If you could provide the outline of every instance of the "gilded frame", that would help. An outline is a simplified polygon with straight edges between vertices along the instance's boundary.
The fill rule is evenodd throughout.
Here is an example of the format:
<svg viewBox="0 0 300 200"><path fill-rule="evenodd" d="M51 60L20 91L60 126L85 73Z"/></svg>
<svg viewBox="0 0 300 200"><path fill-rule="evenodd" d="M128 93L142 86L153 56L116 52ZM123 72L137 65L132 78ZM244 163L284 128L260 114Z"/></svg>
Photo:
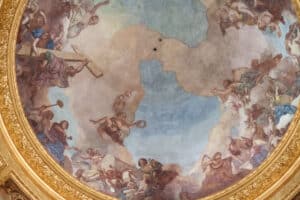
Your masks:
<svg viewBox="0 0 300 200"><path fill-rule="evenodd" d="M15 64L14 57L16 39L19 22L26 4L26 0L0 0L0 185L10 178L16 180L18 186L28 195L30 199L63 199L84 200L99 199L108 200L113 198L95 191L89 188L73 178L58 165L54 162L35 138L23 112L17 90L14 67ZM296 116L283 140L268 159L256 170L238 183L218 193L206 198L206 200L215 199L235 199L239 200L248 199L290 199L300 191L300 111L298 110ZM298 15L300 18L300 0L292 0Z"/></svg>

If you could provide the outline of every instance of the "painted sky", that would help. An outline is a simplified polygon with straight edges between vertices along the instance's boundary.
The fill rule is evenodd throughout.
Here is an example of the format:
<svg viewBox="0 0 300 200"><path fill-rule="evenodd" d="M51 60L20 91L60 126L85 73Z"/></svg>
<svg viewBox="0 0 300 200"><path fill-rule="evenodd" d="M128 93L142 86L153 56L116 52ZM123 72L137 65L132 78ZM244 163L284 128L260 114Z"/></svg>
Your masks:
<svg viewBox="0 0 300 200"><path fill-rule="evenodd" d="M200 154L208 140L208 135L211 128L217 123L219 114L219 103L217 98L213 98L199 97L185 92L177 82L175 74L168 72L163 72L160 61L141 61L141 74L146 95L136 114L136 119L146 119L148 123L147 129L138 130L134 128L132 136L126 142L127 146L136 160L141 157L148 157L155 158L166 163L178 163L183 167L192 166L199 158ZM125 28L132 25L145 25L150 29L159 32L165 37L169 37L177 39L191 47L195 47L205 38L208 27L207 19L204 5L198 0L138 0L111 0L110 5L99 9L99 15L105 19L108 16L114 17L122 25L118 28ZM69 103L68 95L64 93L62 89L54 88L49 91L49 98L52 103L59 99L63 100L65 104L64 109L54 108L52 110L56 113L54 121L66 120L70 121L70 127L68 133L73 136L74 140L70 141L70 145L75 145L78 134L78 124L72 113ZM173 151L176 145L177 150Z"/></svg>
<svg viewBox="0 0 300 200"><path fill-rule="evenodd" d="M142 61L140 66L142 81L146 94L136 114L136 119L143 119L147 120L148 125L146 129L134 129L131 136L126 141L126 145L136 160L141 157L147 157L154 158L166 163L177 163L187 170L186 167L191 166L199 159L200 154L208 140L208 135L212 127L218 122L219 110L219 103L217 98L198 97L184 91L177 82L175 74L168 72L163 72L161 63L154 60L152 61ZM205 7L199 0L142 0L138 1L132 0L112 0L109 6L105 7L101 12L105 15L124 16L124 26L128 26L138 24L146 25L149 29L160 32L163 36L177 39L191 47L197 46L206 36L208 25ZM173 150L175 146L177 150Z"/></svg>
<svg viewBox="0 0 300 200"><path fill-rule="evenodd" d="M121 19L123 19L124 27L132 25L141 24L146 25L149 29L160 32L162 34L166 37L176 38L191 47L195 46L205 38L208 25L205 7L200 0L150 0L111 0L110 5L100 9L99 12L104 15L112 15Z"/></svg>
<svg viewBox="0 0 300 200"><path fill-rule="evenodd" d="M149 158L154 158L166 163L177 163L187 171L199 159L201 151L205 148L210 130L218 123L220 112L220 105L217 97L202 97L193 95L184 91L177 82L175 73L162 71L162 66L160 62L155 60L143 61L140 66L142 83L145 91L145 95L136 114L136 119L145 119L147 122L147 128L143 129L134 129L129 137L126 141L126 146L133 155L135 160L137 160L142 157Z"/></svg>
<svg viewBox="0 0 300 200"><path fill-rule="evenodd" d="M148 125L146 129L134 129L131 135L126 141L126 145L136 160L141 157L154 158L165 163L179 163L185 170L199 160L200 154L207 144L210 131L218 122L220 114L219 102L216 97L203 97L195 96L183 90L177 81L174 73L162 71L163 64L157 60L145 61L141 60L140 66L142 83L145 91L145 96L136 114L136 119L147 119ZM117 30L133 25L145 25L150 29L161 33L166 37L171 37L181 41L193 48L206 38L207 28L208 30L207 19L204 5L198 0L138 0L111 0L110 5L99 9L99 15L104 20L110 17L115 19L121 25L115 28ZM53 108L56 114L54 121L67 120L71 122L68 133L74 137L70 144L75 145L78 134L78 124L73 115L72 110L69 104L68 94L65 94L63 90L56 88L49 90L49 98L51 102L55 102L58 98L64 101L65 105L64 109ZM265 32L270 44L277 44L273 48L285 55L284 40L284 36L279 38L274 34L266 33ZM288 25L292 22L288 21L285 26L281 25L283 36L288 30ZM189 70L188 64L185 68Z"/></svg>

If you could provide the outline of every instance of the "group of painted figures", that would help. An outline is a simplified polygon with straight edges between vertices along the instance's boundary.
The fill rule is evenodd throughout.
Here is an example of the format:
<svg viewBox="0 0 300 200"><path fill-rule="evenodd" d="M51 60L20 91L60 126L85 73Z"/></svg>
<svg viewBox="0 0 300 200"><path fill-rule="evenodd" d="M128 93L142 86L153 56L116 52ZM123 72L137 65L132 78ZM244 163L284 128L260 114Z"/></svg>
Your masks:
<svg viewBox="0 0 300 200"><path fill-rule="evenodd" d="M112 106L112 108L114 112L114 116L110 117L104 117L100 119L96 120L90 120L91 123L98 125L97 131L102 138L103 138L103 136L107 135L115 142L121 145L124 145L124 142L125 138L129 136L130 130L132 127L141 128L145 128L147 124L145 120L139 120L134 122L130 122L128 119L125 109L127 100L131 97L132 93L132 91L126 91L125 93L118 96L116 98Z"/></svg>
<svg viewBox="0 0 300 200"><path fill-rule="evenodd" d="M212 90L212 94L218 96L225 106L224 110L230 110L243 121L238 124L244 124L244 128L238 127L233 127L227 154L223 156L221 152L215 152L212 156L204 155L202 158L202 170L206 175L200 192L196 194L187 194L185 199L192 199L218 191L224 188L243 177L261 164L279 143L286 132L297 109L299 101L300 89L300 78L299 55L295 49L300 49L300 45L298 36L299 30L299 23L295 23L290 26L289 31L285 37L286 50L289 55L284 58L282 54L272 55L266 55L259 59L253 59L250 67L237 68L232 70L232 79L227 79L223 81L223 88L216 88ZM233 27L239 29L242 24L247 25L257 25L260 30L273 32L281 38L282 34L279 23L285 24L285 20L282 13L290 4L283 0L257 0L253 1L233 0L227 0L217 13L222 33L225 35L228 28ZM259 100L255 100L258 90L266 96ZM241 136L240 131L247 132L246 136ZM238 137L234 136L237 133Z"/></svg>
<svg viewBox="0 0 300 200"><path fill-rule="evenodd" d="M32 40L33 50L35 54L38 54L36 47L51 49L62 49L66 38L74 38L80 35L83 30L89 26L95 25L99 23L100 19L96 13L100 7L110 4L108 0L95 4L93 0L73 0L69 1L65 0L56 0L52 2L46 2L44 4L36 0L31 0L28 4L23 16L21 23L20 31L18 37L18 42L23 42L25 38Z"/></svg>
<svg viewBox="0 0 300 200"><path fill-rule="evenodd" d="M100 191L105 191L106 193L120 198L126 200L159 199L164 199L162 195L164 189L178 174L175 170L165 169L161 163L153 159L149 159L141 158L138 162L138 168L123 162L123 161L110 155L101 154L99 149L88 148L86 152L79 152L71 158L76 164L74 167L76 168L75 177L90 186Z"/></svg>
<svg viewBox="0 0 300 200"><path fill-rule="evenodd" d="M186 194L185 199L194 199L207 195L225 188L242 178L256 168L271 154L273 150L279 143L286 132L296 111L299 103L300 87L299 83L300 77L300 70L297 58L287 57L284 60L280 54L275 56L270 56L263 61L253 60L250 68L239 68L233 71L232 80L224 80L223 89L213 89L211 93L218 96L225 106L224 109L241 120L237 126L232 128L232 136L230 136L230 142L227 148L228 153L215 152L212 156L203 155L201 163L202 172L206 174L200 191L194 194ZM256 102L254 101L257 90L262 88L266 92L264 97ZM273 77L271 71L279 68L281 65L283 68L276 77ZM244 137L241 132L247 133Z"/></svg>
<svg viewBox="0 0 300 200"><path fill-rule="evenodd" d="M59 99L55 104L50 105L44 104L48 101L47 94L49 89L53 87L65 88L70 87L69 79L82 71L89 63L89 59L84 59L76 66L62 55L61 51L69 39L79 36L86 27L99 23L99 16L95 13L100 7L109 4L109 0L95 4L93 0L56 1L49 4L40 1L30 0L24 14L19 31L17 43L17 67L16 71L18 84L23 106L28 119L39 140L51 156L63 167L81 181L103 192L116 196L122 195L127 199L144 199L155 191L160 190L178 174L171 171L163 170L163 165L154 160L140 159L138 168L127 164L111 155L102 153L98 150L90 148L84 151L68 144L73 138L66 133L70 124L66 119L58 122L53 121L55 115L51 108L56 107L63 109L65 103ZM113 142L122 146L132 127L145 128L147 124L145 120L131 121L127 118L125 110L127 100L132 95L132 91L127 91L117 96L111 108L114 112L113 116L89 121L97 126L97 131L101 139L109 138ZM66 150L73 150L77 153L71 157L66 155ZM143 186L138 185L139 181L146 181Z"/></svg>
<svg viewBox="0 0 300 200"><path fill-rule="evenodd" d="M232 27L236 27L234 28L240 29L242 25L248 25L252 26L256 25L260 30L264 31L268 30L276 33L279 38L282 34L282 32L279 25L280 23L285 24L285 20L281 13L290 5L290 1L286 0L226 0L224 5L218 10L217 15L219 19L220 28L223 34L226 35L226 30Z"/></svg>
<svg viewBox="0 0 300 200"><path fill-rule="evenodd" d="M17 79L24 109L30 123L38 138L52 157L61 165L81 181L100 191L128 200L156 199L155 200L165 199L162 194L165 187L180 174L175 170L168 170L157 160L141 158L137 167L130 165L111 155L102 153L101 150L90 148L85 151L70 146L68 141L73 140L67 133L69 122L65 120L58 122L53 122L54 114L51 108L57 106L63 109L65 103L58 99L54 105L45 105L48 89L52 87L66 88L70 87L69 79L79 73L89 64L90 60L86 59L81 60L76 66L54 52L62 50L69 39L79 36L82 31L89 26L96 25L100 20L96 12L100 7L109 4L109 0L97 3L91 0L56 0L51 3L52 9L46 9L49 5L40 1L30 0L22 20L18 37L17 48L22 49L26 45L31 48L17 56ZM244 116L247 130L251 133L249 137L231 137L228 149L230 156L224 157L220 151L211 156L204 155L202 161L202 173L206 174L200 190L195 194L184 191L180 192L180 199L184 200L197 198L219 190L239 179L261 164L264 159L271 153L283 136L287 129L290 122L284 119L290 115L294 115L297 109L296 99L300 93L300 72L298 60L300 56L295 49L299 48L300 43L298 39L299 24L295 23L290 27L290 31L286 36L286 48L289 56L284 58L282 54L265 56L259 60L254 59L249 67L239 68L232 70L232 79L223 80L223 88L212 89L212 95L219 96L226 109L235 111L235 115ZM224 36L230 27L241 28L241 25L257 25L260 30L275 32L280 37L282 33L279 24L285 22L282 13L288 4L285 0L227 0L217 13L221 29ZM127 91L117 96L112 105L114 116L90 119L91 124L97 125L97 132L102 139L107 137L113 142L122 146L132 127L143 128L147 127L146 120L130 121L125 111L127 100L132 96L132 91ZM266 101L255 102L251 99L258 87L265 88ZM64 154L67 149L72 149L77 152L71 159ZM283 65L291 65L288 70L284 67L276 77L271 74Z"/></svg>
<svg viewBox="0 0 300 200"><path fill-rule="evenodd" d="M31 124L39 139L54 158L63 166L65 159L64 153L65 149L69 149L68 140L72 140L72 137L67 136L66 131L69 126L69 122L65 120L58 122L52 122L54 115L50 108L56 106L63 107L63 102L58 99L57 104L48 106L43 104L48 101L46 95L49 88L54 87L65 88L69 87L69 79L82 71L89 63L88 59L82 60L80 64L76 66L67 62L64 56L57 55L64 46L70 36L67 34L76 26L81 27L82 20L89 16L88 22L86 22L85 27L96 24L95 19L99 17L94 13L100 6L108 4L109 1L104 2L94 5L93 1L71 2L67 1L45 2L30 0L26 8L21 23L17 43L17 67L16 71L20 94L25 111ZM71 19L71 13L81 15L81 19ZM75 24L67 26L66 23L62 23L65 18ZM61 8L54 11L50 7L55 5ZM76 29L78 36L83 29Z"/></svg>

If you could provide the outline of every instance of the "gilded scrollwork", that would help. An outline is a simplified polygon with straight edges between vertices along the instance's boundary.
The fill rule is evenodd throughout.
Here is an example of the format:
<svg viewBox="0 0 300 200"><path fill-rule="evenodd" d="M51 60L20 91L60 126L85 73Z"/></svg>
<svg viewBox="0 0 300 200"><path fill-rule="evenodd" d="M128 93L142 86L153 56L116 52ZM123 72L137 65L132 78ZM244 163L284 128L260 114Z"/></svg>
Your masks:
<svg viewBox="0 0 300 200"><path fill-rule="evenodd" d="M11 200L30 200L30 198L28 198L14 182L12 179L9 179L0 187L3 188L8 195Z"/></svg>
<svg viewBox="0 0 300 200"><path fill-rule="evenodd" d="M34 138L34 136L24 116L17 92L13 69L14 61L14 50L16 34L18 30L18 22L21 17L23 8L25 7L26 1L22 0L4 1L2 5L0 0L0 95L0 113L7 131L15 146L26 162L33 170L46 184L63 198L68 199L92 200L93 199L114 199L105 195L92 190L82 184L61 169L59 165L52 161L45 151ZM295 163L300 154L300 111L298 111L295 118L281 144L275 150L266 162L254 172L236 184L229 188L205 199L225 199L236 200L257 199L283 176ZM5 182L4 187L13 199L26 200L30 199L10 180ZM293 0L299 16L300 16L300 1ZM6 166L5 160L0 157L0 169Z"/></svg>
<svg viewBox="0 0 300 200"><path fill-rule="evenodd" d="M7 165L6 161L5 163L4 157L3 159L0 155L0 171L6 167Z"/></svg>

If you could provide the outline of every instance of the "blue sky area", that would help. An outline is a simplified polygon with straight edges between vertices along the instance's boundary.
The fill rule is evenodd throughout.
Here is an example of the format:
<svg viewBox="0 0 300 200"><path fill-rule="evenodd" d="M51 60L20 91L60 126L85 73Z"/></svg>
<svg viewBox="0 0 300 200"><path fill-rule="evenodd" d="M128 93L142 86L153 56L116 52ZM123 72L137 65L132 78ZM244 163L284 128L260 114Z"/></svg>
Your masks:
<svg viewBox="0 0 300 200"><path fill-rule="evenodd" d="M190 47L196 47L206 36L208 25L205 6L201 2L200 0L140 0L111 0L110 5L100 9L99 12L105 14L110 14L116 16L120 16L124 15L129 16L128 20L125 22L124 26L140 24L146 25L151 30L160 32L163 36L177 39L183 42ZM100 3L100 0L95 1Z"/></svg>
<svg viewBox="0 0 300 200"><path fill-rule="evenodd" d="M140 157L153 158L165 163L178 163L186 170L198 160L202 151L207 143L210 130L218 123L220 112L220 103L217 97L202 97L193 95L183 90L177 81L175 73L163 71L161 62L157 60L140 61L140 71L142 83L145 91L145 95L136 113L136 119L143 119L147 121L147 128L143 129L133 129L131 134L125 142L125 144L133 155L136 162ZM197 46L206 36L208 25L204 6L200 0L111 0L110 5L102 8L98 11L105 15L110 15L118 17L126 16L126 20L123 27L139 24L144 24L150 29L161 33L166 37L171 37L179 40L191 47ZM78 124L76 120L72 115L68 97L65 94L63 89L55 88L49 89L49 100L54 103L58 99L63 100L65 104L64 109L54 108L55 116L54 121L60 121L65 119L71 122L68 133L73 136L75 140L69 143L72 145L76 143ZM285 56L286 52L284 44L284 38L292 21L287 20L286 25L280 25L283 33L283 37L279 38L273 33L265 32L266 37L270 44L277 44L273 46Z"/></svg>
<svg viewBox="0 0 300 200"><path fill-rule="evenodd" d="M141 74L146 93L145 98L140 106L136 117L142 119L146 119L148 123L147 129L142 130L134 129L132 136L125 142L136 160L140 157L149 157L156 158L164 162L177 162L185 166L191 166L191 162L198 160L200 152L207 140L209 130L217 121L218 114L217 109L219 104L217 98L206 98L194 96L183 91L177 83L174 73L163 72L161 64L157 61L141 61ZM146 25L149 29L160 32L165 37L171 37L179 40L192 47L197 46L201 40L205 39L208 26L204 5L198 0L138 0L111 0L110 5L100 9L98 13L120 17L125 14L127 19L124 23L123 28L127 27L131 25L142 24ZM49 100L54 103L58 99L62 99L65 105L63 109L57 108L52 108L55 113L54 121L67 120L71 122L68 132L75 140L68 142L72 145L76 144L76 139L78 135L78 123L74 117L69 103L69 99L65 94L63 89L55 88L49 89ZM199 126L193 130L189 130L194 126ZM163 147L159 150L161 142L163 142ZM174 149L174 145L178 145L176 152ZM193 149L189 146L193 144ZM182 160L182 156L187 158Z"/></svg>
<svg viewBox="0 0 300 200"><path fill-rule="evenodd" d="M136 113L136 119L143 119L147 121L147 128L143 129L133 129L131 134L125 143L127 147L133 155L135 160L137 160L142 157L153 158L165 163L179 163L185 170L192 166L199 158L201 153L208 141L208 136L210 131L218 122L220 114L220 105L219 100L215 97L202 97L193 95L183 90L177 82L175 73L162 71L162 65L158 60L142 61L140 65L142 84L145 91L145 95Z"/></svg>

